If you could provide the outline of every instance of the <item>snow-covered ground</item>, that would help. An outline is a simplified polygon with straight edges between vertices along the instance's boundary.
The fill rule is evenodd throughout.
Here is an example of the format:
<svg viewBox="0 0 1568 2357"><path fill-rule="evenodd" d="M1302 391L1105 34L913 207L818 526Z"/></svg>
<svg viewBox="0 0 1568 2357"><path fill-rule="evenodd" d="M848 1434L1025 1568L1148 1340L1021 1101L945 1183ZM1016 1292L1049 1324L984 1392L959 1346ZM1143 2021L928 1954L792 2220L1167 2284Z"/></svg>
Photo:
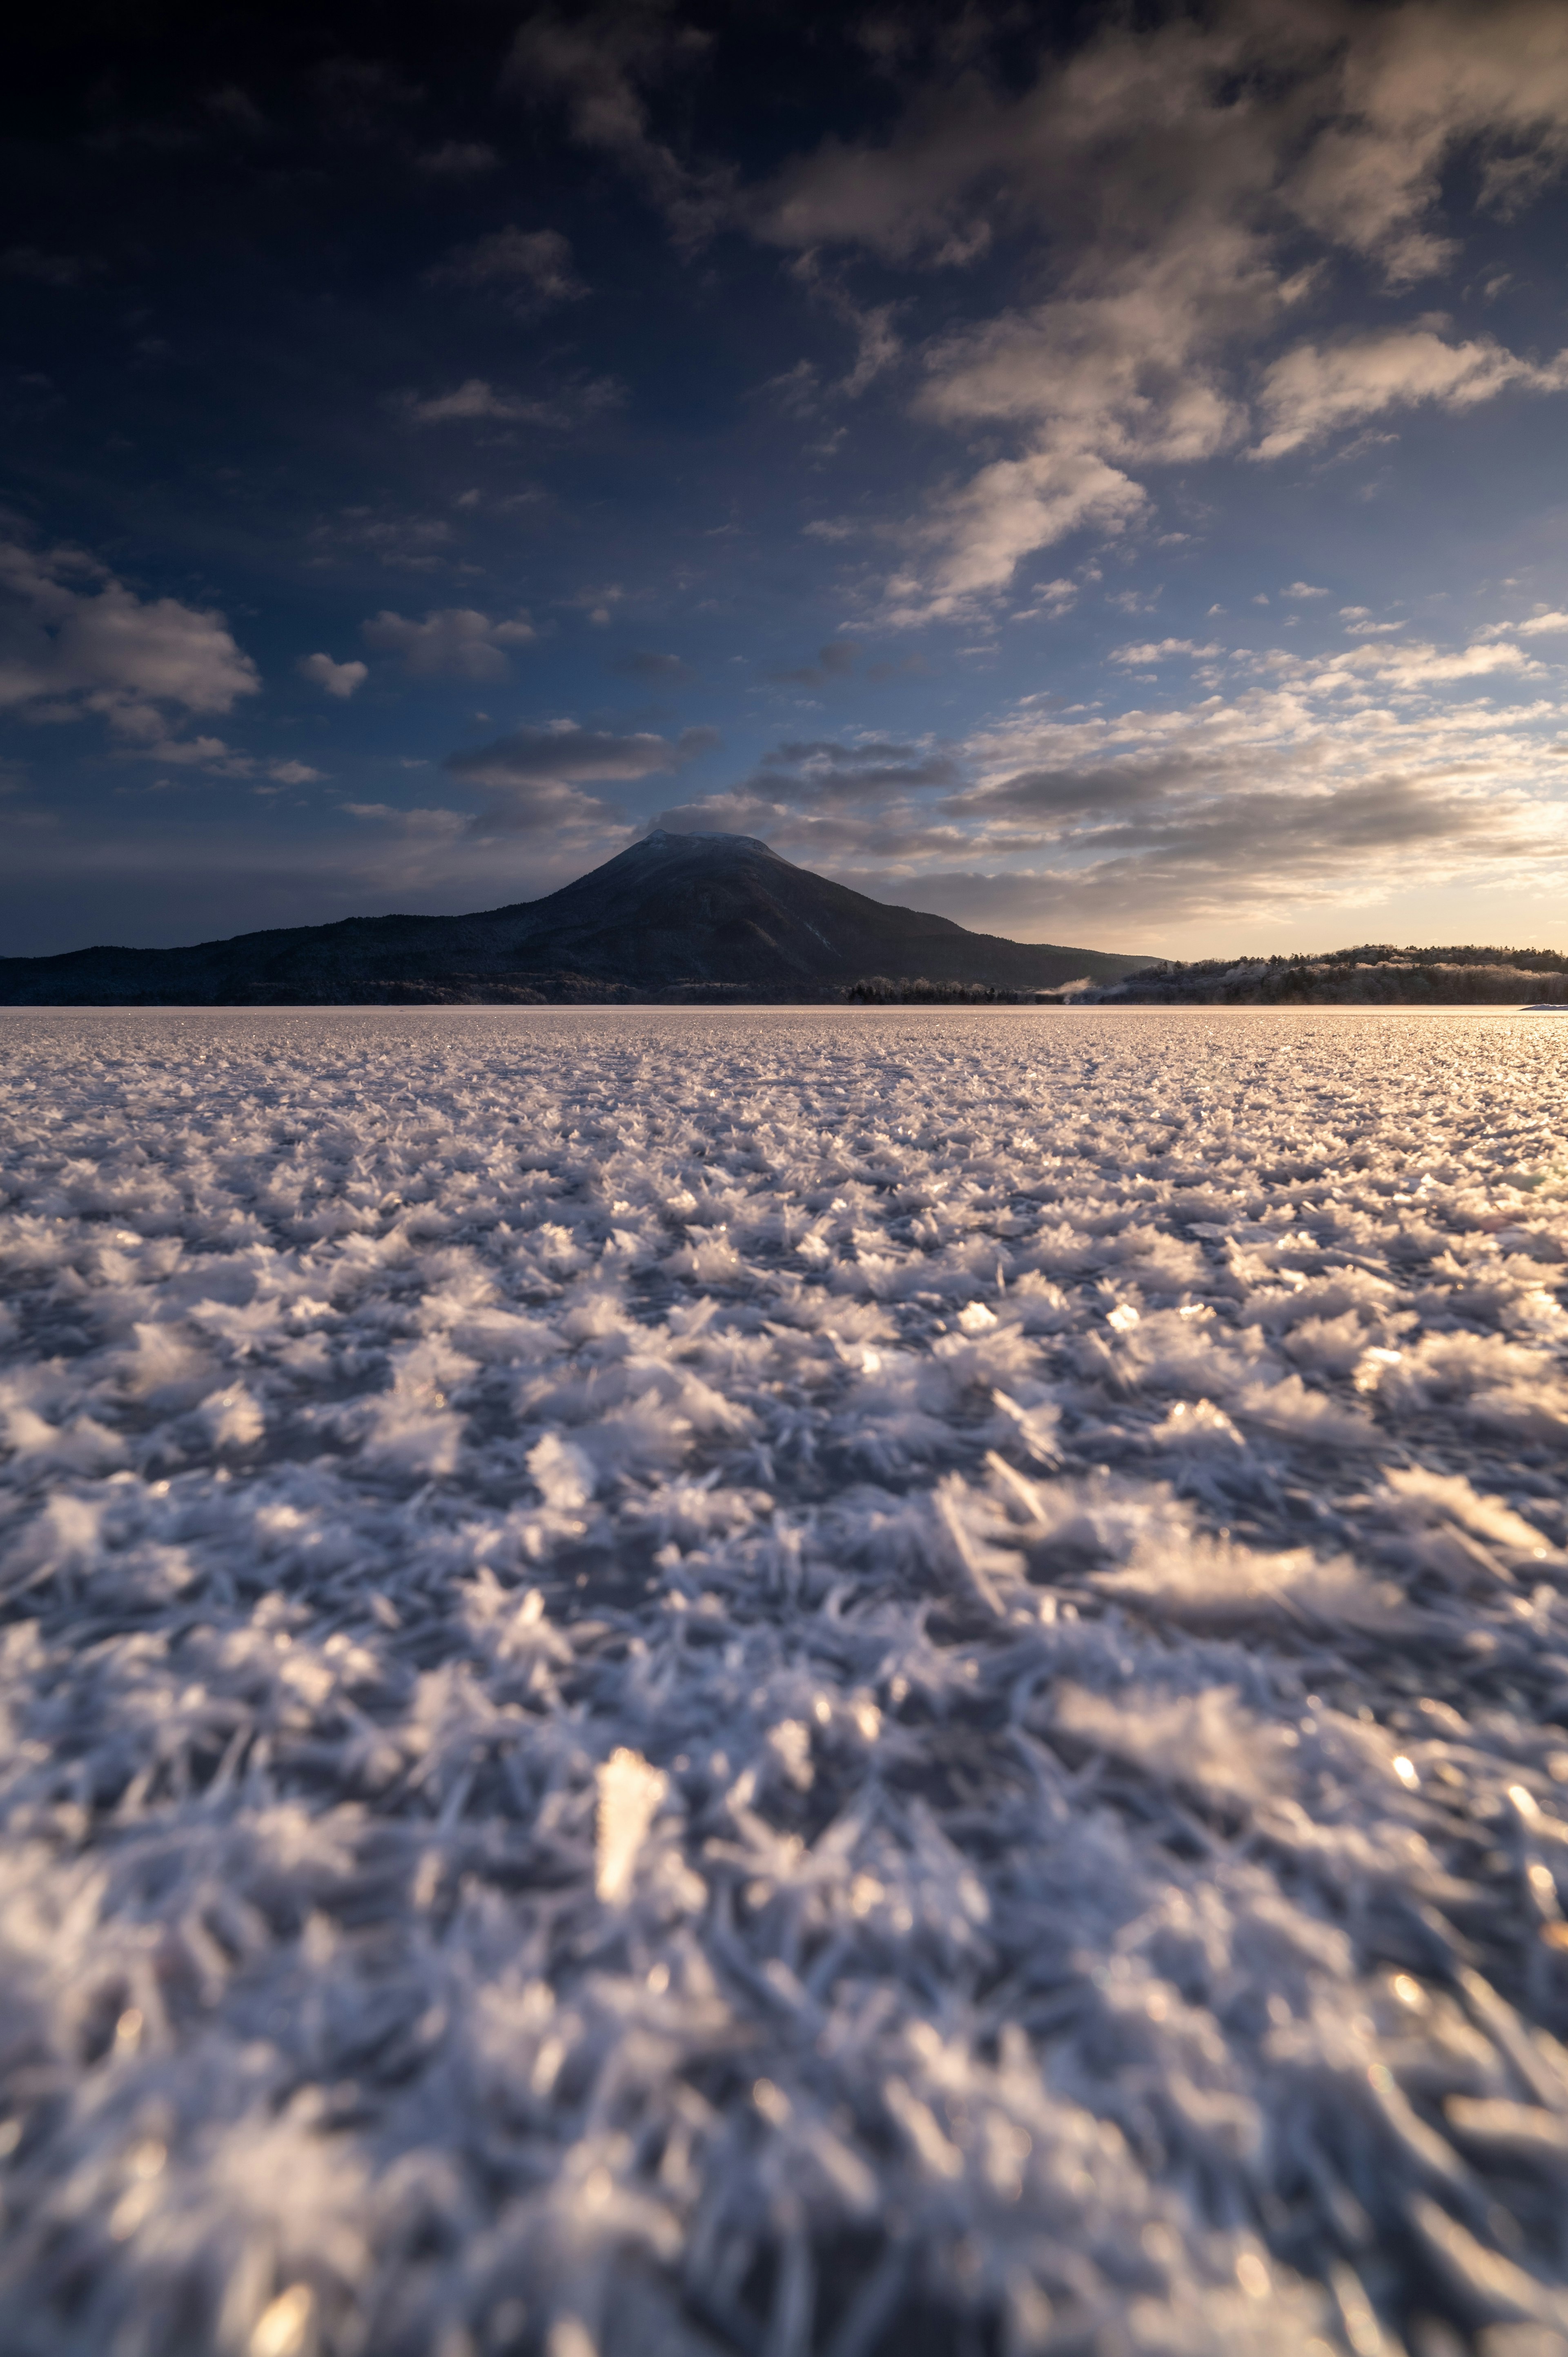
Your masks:
<svg viewBox="0 0 1568 2357"><path fill-rule="evenodd" d="M10 1013L0 1018L1 1584L0 2344L17 2357L695 2357L696 2352L1213 2357L1568 2352L1568 1670L1566 1028L1549 1016L475 1012Z"/></svg>

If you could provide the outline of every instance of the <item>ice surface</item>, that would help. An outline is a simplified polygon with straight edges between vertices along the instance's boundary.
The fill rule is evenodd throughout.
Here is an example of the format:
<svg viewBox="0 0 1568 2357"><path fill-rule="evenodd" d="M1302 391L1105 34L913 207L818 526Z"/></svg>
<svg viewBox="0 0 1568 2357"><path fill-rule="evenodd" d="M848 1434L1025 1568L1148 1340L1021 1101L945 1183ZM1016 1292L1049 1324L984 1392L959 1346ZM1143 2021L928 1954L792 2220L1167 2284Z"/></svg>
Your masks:
<svg viewBox="0 0 1568 2357"><path fill-rule="evenodd" d="M1128 2357L1568 2351L1568 1621L1565 1033L1529 1017L1099 1014L483 1012L7 1013L0 1021L0 2037L4 2346L20 2357L676 2357L985 2351Z"/></svg>

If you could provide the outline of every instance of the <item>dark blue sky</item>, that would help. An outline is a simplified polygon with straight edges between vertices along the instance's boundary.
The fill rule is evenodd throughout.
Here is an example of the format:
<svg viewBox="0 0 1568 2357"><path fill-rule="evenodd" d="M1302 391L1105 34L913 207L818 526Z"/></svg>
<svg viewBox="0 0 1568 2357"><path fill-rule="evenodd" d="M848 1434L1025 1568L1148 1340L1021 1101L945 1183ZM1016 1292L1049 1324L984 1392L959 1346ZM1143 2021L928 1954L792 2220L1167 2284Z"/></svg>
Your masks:
<svg viewBox="0 0 1568 2357"><path fill-rule="evenodd" d="M612 854L651 822L745 832L861 888L1016 936L1136 949L1321 946L1359 938L1567 944L1563 890L1568 492L1568 10L1557 0L1243 0L1202 9L660 7L529 11L459 0L442 10L76 6L13 38L0 89L0 951L175 941L395 907L451 910L539 895Z"/></svg>

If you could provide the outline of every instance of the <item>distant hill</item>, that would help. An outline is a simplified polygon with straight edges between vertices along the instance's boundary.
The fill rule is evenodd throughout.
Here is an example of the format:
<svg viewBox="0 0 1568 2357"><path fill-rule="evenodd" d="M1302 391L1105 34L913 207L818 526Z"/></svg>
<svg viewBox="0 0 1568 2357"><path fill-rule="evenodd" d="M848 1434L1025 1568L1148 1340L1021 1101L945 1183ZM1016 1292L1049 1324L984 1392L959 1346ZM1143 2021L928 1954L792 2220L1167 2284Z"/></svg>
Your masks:
<svg viewBox="0 0 1568 2357"><path fill-rule="evenodd" d="M940 991L961 985L1023 996L1080 979L1105 984L1146 963L1135 957L979 935L939 916L881 903L789 863L758 840L736 834L652 833L587 875L539 900L456 918L396 915L258 932L175 950L97 947L50 957L0 959L0 1005L223 1005L650 1003L706 1004L832 1001L874 975Z"/></svg>
<svg viewBox="0 0 1568 2357"><path fill-rule="evenodd" d="M1305 1005L1406 1005L1568 1003L1568 953L1470 946L1399 949L1389 945L1365 945L1317 956L1153 963L1090 993L1096 1003Z"/></svg>

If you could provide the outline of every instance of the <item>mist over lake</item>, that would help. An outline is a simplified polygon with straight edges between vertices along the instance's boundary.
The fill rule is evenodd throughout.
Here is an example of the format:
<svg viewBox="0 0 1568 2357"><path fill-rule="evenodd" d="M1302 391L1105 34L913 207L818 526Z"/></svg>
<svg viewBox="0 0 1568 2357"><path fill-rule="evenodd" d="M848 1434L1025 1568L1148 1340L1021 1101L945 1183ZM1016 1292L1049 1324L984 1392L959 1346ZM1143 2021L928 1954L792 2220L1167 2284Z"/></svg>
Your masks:
<svg viewBox="0 0 1568 2357"><path fill-rule="evenodd" d="M1568 2139L1568 1554L1563 1026L1508 1013L377 1011L9 1012L0 1021L0 1414L4 1419L0 1958L8 2346L31 2357L167 2352L856 2352L984 2347L1307 2356L1447 2320L1488 2351L1558 2348L1568 2317L1559 2187Z"/></svg>

